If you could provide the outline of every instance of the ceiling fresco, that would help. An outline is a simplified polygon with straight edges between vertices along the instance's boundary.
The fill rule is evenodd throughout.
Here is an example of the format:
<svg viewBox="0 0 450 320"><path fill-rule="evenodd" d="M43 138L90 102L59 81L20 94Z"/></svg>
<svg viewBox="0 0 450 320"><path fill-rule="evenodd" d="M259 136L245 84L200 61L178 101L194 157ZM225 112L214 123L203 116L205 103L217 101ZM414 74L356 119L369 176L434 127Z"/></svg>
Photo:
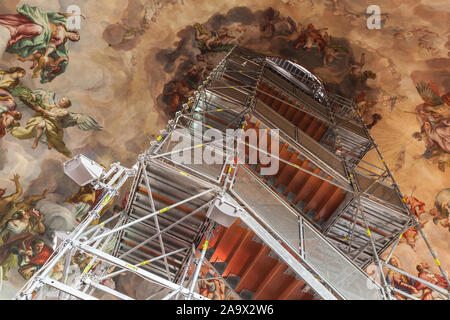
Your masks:
<svg viewBox="0 0 450 320"><path fill-rule="evenodd" d="M90 188L80 188L63 173L62 164L75 154L82 154L106 166L116 162L130 167L202 81L221 55L236 43L265 54L289 58L309 69L326 83L329 90L353 98L364 120L394 175L412 211L418 218L444 269L450 270L450 26L450 4L443 0L399 0L383 1L361 0L222 0L218 1L198 0L2 0L0 7L0 298L9 299L51 255L52 234L56 231L70 231L79 223L95 202L98 194ZM416 229L412 228L405 232L392 263L419 277L432 277L439 286L438 269ZM435 299L426 287L415 286L411 279L390 272L388 276L397 286L422 299ZM204 295L214 299L233 299L218 279L199 288ZM126 276L105 285L122 287L136 297L145 297L138 282L125 281ZM68 19L67 8L74 5L80 8L79 27L70 32L64 27ZM368 29L366 9L372 5L380 6L380 28ZM126 205L126 191L105 212L113 213ZM73 257L72 265L82 270L88 257ZM52 274L56 279L62 275L58 264Z"/></svg>

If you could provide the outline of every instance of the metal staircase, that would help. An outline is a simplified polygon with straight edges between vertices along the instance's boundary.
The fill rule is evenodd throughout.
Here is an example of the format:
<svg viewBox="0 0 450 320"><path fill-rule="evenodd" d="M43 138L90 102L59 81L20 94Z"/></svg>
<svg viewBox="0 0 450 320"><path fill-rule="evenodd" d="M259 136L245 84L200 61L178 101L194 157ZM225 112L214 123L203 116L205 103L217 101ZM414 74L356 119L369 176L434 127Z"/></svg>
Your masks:
<svg viewBox="0 0 450 320"><path fill-rule="evenodd" d="M368 163L362 159L367 152L379 152L351 102L344 98L328 94L320 80L298 64L279 58L267 57L244 48L235 47L228 53L147 150L132 169L125 169L118 164L95 183L95 187L104 190L104 198L73 232L62 239L51 260L37 272L17 295L16 299L82 299L101 298L105 293L120 299L137 299L131 293L108 287L105 281L125 274L139 277L148 284L148 299L206 299L201 294L201 282L210 279L221 279L237 299L391 299L396 289L387 284L383 272L389 265L390 257L383 261L380 257L391 245L395 249L401 234L408 228L416 224L380 154L381 165ZM92 227L102 208L111 200L129 176L134 177L126 210ZM80 253L88 256L90 263L78 274L71 270L71 258ZM363 269L373 262L379 268L380 276L374 280ZM64 262L63 278L54 278L52 272L57 264ZM428 283L432 289L448 297L448 291ZM266 174L274 160L279 169ZM124 178L114 177L114 170L118 170ZM259 132L252 142L251 132Z"/></svg>

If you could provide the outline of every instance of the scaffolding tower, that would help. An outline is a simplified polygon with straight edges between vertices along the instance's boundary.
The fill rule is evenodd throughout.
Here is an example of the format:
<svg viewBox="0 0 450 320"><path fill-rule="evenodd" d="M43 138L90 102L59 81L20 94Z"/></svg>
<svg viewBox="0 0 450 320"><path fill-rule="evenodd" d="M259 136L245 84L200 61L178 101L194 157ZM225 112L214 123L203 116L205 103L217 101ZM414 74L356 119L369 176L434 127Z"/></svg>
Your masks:
<svg viewBox="0 0 450 320"><path fill-rule="evenodd" d="M385 276L386 270L392 270L422 283L448 300L449 290L410 274L389 263L404 231L414 226L418 229L448 284L448 278L399 189L380 152L351 100L328 92L321 80L295 62L278 57L262 55L238 46L228 52L200 86L131 169L115 164L91 183L103 192L102 198L82 222L70 234L57 234L58 243L52 256L16 295L15 299L97 299L104 294L120 299L137 299L128 293L106 284L106 280L131 274L149 283L153 289L146 299L207 299L201 294L202 282L220 278L236 299L395 299L400 296L412 299L419 298L394 286ZM114 200L123 184L130 177L134 178L126 208L121 212L97 224L102 209ZM89 257L89 263L78 273L71 261L80 254ZM370 265L377 267L378 275L374 280L365 270ZM369 153L376 153L379 163L368 162L363 158ZM205 153L223 161L207 163L202 160ZM278 169L270 173L270 160L276 160ZM54 276L58 264L63 275ZM256 139L251 138L252 130L258 132Z"/></svg>

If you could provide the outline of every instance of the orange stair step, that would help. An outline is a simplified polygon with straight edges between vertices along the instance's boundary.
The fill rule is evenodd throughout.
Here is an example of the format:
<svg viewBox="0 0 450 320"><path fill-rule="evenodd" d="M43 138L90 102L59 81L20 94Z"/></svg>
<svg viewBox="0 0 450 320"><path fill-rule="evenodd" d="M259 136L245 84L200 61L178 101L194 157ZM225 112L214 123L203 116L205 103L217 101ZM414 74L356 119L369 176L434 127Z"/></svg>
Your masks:
<svg viewBox="0 0 450 320"><path fill-rule="evenodd" d="M209 262L222 261L226 261L240 243L248 230L239 226L237 221L227 229L216 247L216 249Z"/></svg>
<svg viewBox="0 0 450 320"><path fill-rule="evenodd" d="M308 202L323 182L322 180L314 176L310 176L297 195L294 202L296 203L300 200L306 202ZM320 168L316 168L313 172L317 174L320 172Z"/></svg>
<svg viewBox="0 0 450 320"><path fill-rule="evenodd" d="M226 277L229 275L242 276L245 271L254 260L263 246L263 245L259 243L252 240L254 232L250 231L244 238L241 243L236 249L227 266L223 273L223 276Z"/></svg>
<svg viewBox="0 0 450 320"><path fill-rule="evenodd" d="M302 120L297 126L297 127L303 131L308 127L310 123L313 119L313 117L307 114L306 113Z"/></svg>
<svg viewBox="0 0 450 320"><path fill-rule="evenodd" d="M288 285L279 297L279 300L302 300L304 294L301 290L305 287L306 283L305 281L301 280L296 280L296 279L292 277L293 281Z"/></svg>
<svg viewBox="0 0 450 320"><path fill-rule="evenodd" d="M298 110L295 107L291 106L290 105L287 111L284 116L284 117L292 123L292 121ZM290 100L289 101L290 104L294 104L294 102Z"/></svg>
<svg viewBox="0 0 450 320"><path fill-rule="evenodd" d="M305 131L306 134L312 137L313 137L316 132L318 129L320 125L320 123L318 119L317 118L313 118L313 119L310 123Z"/></svg>
<svg viewBox="0 0 450 320"><path fill-rule="evenodd" d="M294 116L291 122L296 126L300 123L303 118L305 114L303 111L299 110L297 110L297 112Z"/></svg>
<svg viewBox="0 0 450 320"><path fill-rule="evenodd" d="M281 93L279 98L277 94L278 99L277 99L274 98L273 102L268 106L273 109L275 111L279 112L279 110L283 107L283 103L280 97L282 96Z"/></svg>
<svg viewBox="0 0 450 320"><path fill-rule="evenodd" d="M268 92L267 90L268 95L267 95L268 97L266 101L264 102L269 106L270 106L276 101L275 97L279 97L277 96L280 95L280 91L273 87L274 88L270 88Z"/></svg>
<svg viewBox="0 0 450 320"><path fill-rule="evenodd" d="M285 113L288 111L289 107L289 105L287 105L287 104L283 102L278 111L279 114L284 117ZM282 99L285 100L288 98L286 96L282 96Z"/></svg>
<svg viewBox="0 0 450 320"><path fill-rule="evenodd" d="M319 141L320 141L327 130L328 129L326 124L323 122L322 122L319 127L316 131L313 136L312 136L314 140Z"/></svg>
<svg viewBox="0 0 450 320"><path fill-rule="evenodd" d="M235 291L238 293L244 289L247 289L253 292L255 292L260 284L270 272L275 265L278 261L274 259L267 256L271 249L267 246L263 246L255 258L252 262L247 268L242 276L240 281Z"/></svg>
<svg viewBox="0 0 450 320"><path fill-rule="evenodd" d="M292 180L295 173L298 169L291 165L287 164L286 165L280 173L279 177L274 185L275 189L280 184L287 186L291 180ZM290 159L288 161L296 165L301 165L302 161L298 158L299 152L295 151L292 155Z"/></svg>
<svg viewBox="0 0 450 320"><path fill-rule="evenodd" d="M304 184L310 176L309 174L301 170L297 170L292 179L285 189L285 195L286 195L290 192L297 194L303 186ZM305 160L300 166L303 169L311 170L308 166L309 162L309 160Z"/></svg>
<svg viewBox="0 0 450 320"><path fill-rule="evenodd" d="M325 202L329 199L330 199L336 189L336 187L330 183L324 182L322 184L311 199L310 200L304 210L306 212L311 209L317 212L317 211L323 204ZM327 179L331 180L331 177Z"/></svg>
<svg viewBox="0 0 450 320"><path fill-rule="evenodd" d="M218 244L228 228L226 228L222 226L217 229L215 229L209 241L208 246L210 248L215 248ZM206 239L205 235L200 243L198 248L201 248Z"/></svg>
<svg viewBox="0 0 450 320"><path fill-rule="evenodd" d="M284 143L282 146L279 142L279 155L278 157L282 159L287 159L290 157L291 153L288 149L289 144L288 143ZM280 161L279 164L279 170L277 173L277 174L283 169L286 164L284 162ZM257 170L259 171L261 167L266 167L270 165L268 164L264 164L260 163L258 164L258 168ZM270 176L266 176L263 178L267 180L269 177Z"/></svg>
<svg viewBox="0 0 450 320"><path fill-rule="evenodd" d="M253 297L254 300L273 300L278 299L284 290L284 289L289 283L290 277L284 273L288 268L286 264L282 262L278 262L266 277L261 283L255 293Z"/></svg>
<svg viewBox="0 0 450 320"><path fill-rule="evenodd" d="M324 204L321 208L317 210L317 214L314 218L315 221L317 221L321 218L325 220L327 220L331 215L338 207L342 202L345 199L346 193L345 191L339 188L337 188L331 197Z"/></svg>

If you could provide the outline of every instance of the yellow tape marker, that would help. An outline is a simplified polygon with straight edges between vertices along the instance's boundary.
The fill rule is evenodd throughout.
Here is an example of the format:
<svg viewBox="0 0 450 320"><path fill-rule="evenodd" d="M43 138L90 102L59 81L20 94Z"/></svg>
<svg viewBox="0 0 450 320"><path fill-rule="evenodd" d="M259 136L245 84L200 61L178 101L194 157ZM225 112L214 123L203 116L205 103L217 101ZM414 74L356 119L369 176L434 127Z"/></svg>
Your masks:
<svg viewBox="0 0 450 320"><path fill-rule="evenodd" d="M187 101L187 104L190 104L191 102L192 101Z"/></svg>
<svg viewBox="0 0 450 320"><path fill-rule="evenodd" d="M197 147L203 147L204 144L200 144L195 147L199 148Z"/></svg>
<svg viewBox="0 0 450 320"><path fill-rule="evenodd" d="M300 168L300 166L296 164L293 165L297 168Z"/></svg>
<svg viewBox="0 0 450 320"><path fill-rule="evenodd" d="M230 173L232 169L231 165L228 170L228 173Z"/></svg>
<svg viewBox="0 0 450 320"><path fill-rule="evenodd" d="M111 199L112 198L108 195L102 202L102 205L105 206Z"/></svg>
<svg viewBox="0 0 450 320"><path fill-rule="evenodd" d="M371 232L370 229L367 229L367 233L369 237L371 236Z"/></svg>
<svg viewBox="0 0 450 320"><path fill-rule="evenodd" d="M440 263L438 259L436 257L435 261L438 266L440 266Z"/></svg>
<svg viewBox="0 0 450 320"><path fill-rule="evenodd" d="M90 264L84 269L83 274L85 274L92 268L92 264Z"/></svg>
<svg viewBox="0 0 450 320"><path fill-rule="evenodd" d="M151 262L149 261L151 260L146 260L148 261L144 261L139 264L141 266L145 265Z"/></svg>
<svg viewBox="0 0 450 320"><path fill-rule="evenodd" d="M344 237L343 240L345 241L349 240L348 239Z"/></svg>
<svg viewBox="0 0 450 320"><path fill-rule="evenodd" d="M382 162L385 162L384 158L383 160L382 158Z"/></svg>
<svg viewBox="0 0 450 320"><path fill-rule="evenodd" d="M208 241L206 240L203 246L203 250L206 250L208 246Z"/></svg>
<svg viewBox="0 0 450 320"><path fill-rule="evenodd" d="M399 236L400 240L403 236L403 234L400 234Z"/></svg>
<svg viewBox="0 0 450 320"><path fill-rule="evenodd" d="M240 73L244 72L242 71L244 70L239 70Z"/></svg>
<svg viewBox="0 0 450 320"><path fill-rule="evenodd" d="M353 176L354 175L350 174L350 178L353 178Z"/></svg>
<svg viewBox="0 0 450 320"><path fill-rule="evenodd" d="M100 223L100 227L103 227L105 224L105 222L101 222L103 223Z"/></svg>
<svg viewBox="0 0 450 320"><path fill-rule="evenodd" d="M159 141L163 138L162 137L161 135L157 137L157 141Z"/></svg>
<svg viewBox="0 0 450 320"><path fill-rule="evenodd" d="M159 213L163 213L168 211L170 208L168 207L166 207L164 208L160 210L159 209Z"/></svg>
<svg viewBox="0 0 450 320"><path fill-rule="evenodd" d="M229 88L234 88L234 86L230 86Z"/></svg>
<svg viewBox="0 0 450 320"><path fill-rule="evenodd" d="M126 264L125 267L126 267L133 270L137 271L138 269L138 268L132 265L128 264Z"/></svg>
<svg viewBox="0 0 450 320"><path fill-rule="evenodd" d="M179 173L185 176L189 176L188 175L187 173L183 171L179 171Z"/></svg>
<svg viewBox="0 0 450 320"><path fill-rule="evenodd" d="M224 110L223 109L218 109L215 111L219 112Z"/></svg>

